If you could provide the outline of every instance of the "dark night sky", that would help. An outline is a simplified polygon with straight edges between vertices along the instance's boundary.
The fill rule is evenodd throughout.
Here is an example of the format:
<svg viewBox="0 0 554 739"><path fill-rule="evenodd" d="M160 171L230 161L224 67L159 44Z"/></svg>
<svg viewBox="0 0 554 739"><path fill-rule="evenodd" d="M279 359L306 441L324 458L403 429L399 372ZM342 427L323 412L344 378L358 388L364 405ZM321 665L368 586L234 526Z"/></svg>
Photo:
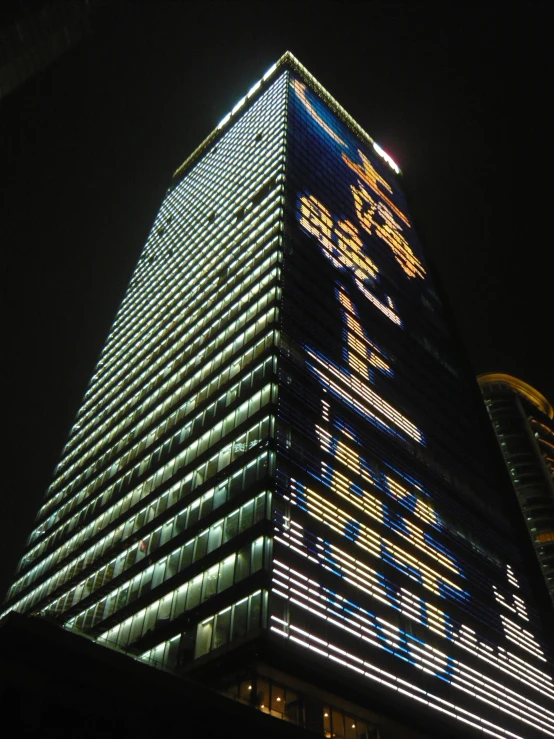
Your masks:
<svg viewBox="0 0 554 739"><path fill-rule="evenodd" d="M554 382L550 310L552 273L551 201L553 168L551 30L547 6L492 4L454 10L450 4L258 2L225 2L129 4L113 2L95 15L88 38L0 102L2 252L6 287L3 396L6 402L5 426L10 440L6 461L1 515L0 588L4 591L60 453L105 338L173 171L285 50L290 49L402 168L412 211L423 242L435 265L475 372L499 370L520 376L554 401Z"/></svg>

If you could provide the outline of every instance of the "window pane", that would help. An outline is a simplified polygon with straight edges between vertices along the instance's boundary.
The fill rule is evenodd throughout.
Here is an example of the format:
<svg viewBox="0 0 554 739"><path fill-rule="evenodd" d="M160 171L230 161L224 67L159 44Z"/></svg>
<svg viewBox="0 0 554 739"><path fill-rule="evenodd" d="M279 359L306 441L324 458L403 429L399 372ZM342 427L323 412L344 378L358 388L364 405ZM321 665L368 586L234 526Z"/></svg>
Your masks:
<svg viewBox="0 0 554 739"><path fill-rule="evenodd" d="M202 597L202 602L212 597L216 594L217 588L217 581L218 577L219 565L215 565L206 572L204 576L203 588Z"/></svg>
<svg viewBox="0 0 554 739"><path fill-rule="evenodd" d="M200 501L195 501L190 507L188 516L187 527L189 527L198 520L199 516L200 508Z"/></svg>
<svg viewBox="0 0 554 739"><path fill-rule="evenodd" d="M174 597L172 615L171 614L172 619L176 617L185 611L186 596L188 588L188 586L184 585L176 592Z"/></svg>
<svg viewBox="0 0 554 739"><path fill-rule="evenodd" d="M242 549L237 553L236 568L235 583L243 579L249 575L250 571L250 545Z"/></svg>
<svg viewBox="0 0 554 739"><path fill-rule="evenodd" d="M244 635L246 633L247 627L248 599L246 599L239 603L234 607L233 618L233 627L232 638L234 639Z"/></svg>
<svg viewBox="0 0 554 739"><path fill-rule="evenodd" d="M357 727L356 720L346 715L345 718L345 739L357 739Z"/></svg>
<svg viewBox="0 0 554 739"><path fill-rule="evenodd" d="M252 697L252 682L248 680L242 681L239 685L239 689L238 696L239 700L246 702L250 702Z"/></svg>
<svg viewBox="0 0 554 739"><path fill-rule="evenodd" d="M240 530L243 531L250 527L252 525L254 510L254 502L250 501L249 503L242 507L241 512Z"/></svg>
<svg viewBox="0 0 554 739"><path fill-rule="evenodd" d="M331 725L330 706L324 706L323 713L323 719L324 733L325 737L331 737Z"/></svg>
<svg viewBox="0 0 554 739"><path fill-rule="evenodd" d="M258 679L257 682L257 686L256 703L259 708L266 711L269 711L269 686L266 680Z"/></svg>
<svg viewBox="0 0 554 739"><path fill-rule="evenodd" d="M194 558L194 562L206 555L208 540L208 531L205 531L197 538L195 547Z"/></svg>
<svg viewBox="0 0 554 739"><path fill-rule="evenodd" d="M195 651L194 657L197 658L209 652L210 651L213 625L213 618L207 622L198 624L197 636L196 640Z"/></svg>
<svg viewBox="0 0 554 739"><path fill-rule="evenodd" d="M226 542L238 534L239 516L238 510L228 516L225 522L224 534L223 538L223 542Z"/></svg>
<svg viewBox="0 0 554 739"><path fill-rule="evenodd" d="M235 563L235 555L231 555L222 562L220 569L218 585L218 592L221 592L233 584L233 580Z"/></svg>
<svg viewBox="0 0 554 739"><path fill-rule="evenodd" d="M227 487L226 484L222 484L215 490L213 498L213 507L214 509L218 507L223 504L226 500Z"/></svg>
<svg viewBox="0 0 554 739"><path fill-rule="evenodd" d="M194 541L192 541L183 546L181 552L181 556L180 560L179 571L183 570L191 564L192 560L193 551L194 545Z"/></svg>
<svg viewBox="0 0 554 739"><path fill-rule="evenodd" d="M271 687L271 708L272 712L276 712L279 714L284 714L284 690L280 687L273 684Z"/></svg>
<svg viewBox="0 0 554 739"><path fill-rule="evenodd" d="M207 551L211 552L220 546L222 541L223 525L223 521L219 524L211 527L209 531L208 543L208 547Z"/></svg>
<svg viewBox="0 0 554 739"><path fill-rule="evenodd" d="M199 604L203 577L202 575L199 575L193 579L189 585L187 596L186 610L189 610L195 607Z"/></svg>
<svg viewBox="0 0 554 739"><path fill-rule="evenodd" d="M261 569L263 564L263 550L264 540L263 538L259 538L252 543L252 564L251 571L255 572Z"/></svg>
<svg viewBox="0 0 554 739"><path fill-rule="evenodd" d="M345 737L344 718L342 712L333 709L331 719L332 717L332 734L335 736Z"/></svg>
<svg viewBox="0 0 554 739"><path fill-rule="evenodd" d="M213 505L213 495L211 493L203 497L201 504L201 509L200 518L204 518L206 516L211 512Z"/></svg>
<svg viewBox="0 0 554 739"><path fill-rule="evenodd" d="M299 706L300 708L298 697L296 693L288 689L287 688L285 698L285 718L290 721L298 724L300 722L299 711Z"/></svg>
<svg viewBox="0 0 554 739"><path fill-rule="evenodd" d="M230 625L231 619L231 608L228 608L225 612L221 613L216 616L216 623L213 644L213 650L227 643L229 638Z"/></svg>
<svg viewBox="0 0 554 739"><path fill-rule="evenodd" d="M250 610L248 630L256 629L260 627L261 604L261 593L257 593L257 594L250 596Z"/></svg>

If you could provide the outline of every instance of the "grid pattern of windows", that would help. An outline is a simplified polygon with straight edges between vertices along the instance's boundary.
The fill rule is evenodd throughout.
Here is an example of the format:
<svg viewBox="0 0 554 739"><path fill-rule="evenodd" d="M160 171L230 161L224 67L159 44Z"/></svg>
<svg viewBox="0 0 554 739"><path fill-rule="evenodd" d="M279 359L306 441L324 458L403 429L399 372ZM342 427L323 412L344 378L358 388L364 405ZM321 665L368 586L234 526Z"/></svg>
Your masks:
<svg viewBox="0 0 554 739"><path fill-rule="evenodd" d="M257 95L250 108L174 184L165 197L95 371L7 597L6 610L31 611L125 649L152 642L154 628L167 632L167 623L191 613L202 604L202 620L209 600L258 572L264 565L262 523L269 515L267 485L274 470L274 454L271 450L277 394L277 356L283 233L287 79L286 73ZM248 623L262 623L253 608ZM213 608L220 608L221 599L215 598Z"/></svg>
<svg viewBox="0 0 554 739"><path fill-rule="evenodd" d="M136 641L143 635L154 627L159 620L167 620L176 618L183 613L194 608L261 569L263 561L263 538L259 538L198 575L184 584L177 590L152 603L146 608L99 636L99 641L109 642L124 647ZM157 574L146 571L145 577L153 577ZM201 654L202 650L197 650L197 654Z"/></svg>
<svg viewBox="0 0 554 739"><path fill-rule="evenodd" d="M471 415L475 402L458 362L405 202L390 167L349 129L299 76L290 75L285 226L290 240L284 251L281 320L273 578L269 596L270 629L277 640L333 669L379 686L380 695L426 702L432 712L440 712L497 737L550 734L554 731L554 687L552 665L543 647L539 622L520 571L520 560L501 508L494 477L487 462L483 431ZM329 714L324 730L330 736L357 732L357 721L345 722L346 714Z"/></svg>
<svg viewBox="0 0 554 739"><path fill-rule="evenodd" d="M37 613L166 668L207 670L228 651L262 635L267 648L308 664L314 674L370 686L367 695L375 704L427 706L426 711L502 739L554 734L554 682L536 614L481 438L470 383L466 382L390 159L289 55L258 84L183 167L165 197L103 351L10 590L5 608ZM277 717L302 724L305 711L298 692L259 675L248 681L238 677L235 697ZM361 739L379 736L377 727L346 709L320 700L319 728L325 736Z"/></svg>
<svg viewBox="0 0 554 739"><path fill-rule="evenodd" d="M203 620L199 623L191 639L189 634L183 633L159 644L155 647L145 652L140 656L146 661L150 661L160 666L174 668L193 655L197 658L223 646L261 628L264 596L263 591L259 590L254 593L227 607L218 613ZM184 595L179 596L182 603L188 591L184 590ZM190 650L191 642L195 644L194 653Z"/></svg>

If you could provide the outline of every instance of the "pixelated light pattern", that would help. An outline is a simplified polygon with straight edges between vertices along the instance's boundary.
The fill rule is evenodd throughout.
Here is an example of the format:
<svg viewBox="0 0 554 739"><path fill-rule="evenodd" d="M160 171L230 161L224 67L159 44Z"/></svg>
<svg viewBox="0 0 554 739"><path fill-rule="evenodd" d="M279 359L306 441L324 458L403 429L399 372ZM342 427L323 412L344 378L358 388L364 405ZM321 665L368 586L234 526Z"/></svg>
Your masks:
<svg viewBox="0 0 554 739"><path fill-rule="evenodd" d="M309 112L314 120L321 126L322 130L331 137L331 139L340 145L346 146L345 142L337 133L318 113L308 98L309 93L308 92L305 84L297 78L293 78L292 83L293 89L298 97Z"/></svg>
<svg viewBox="0 0 554 739"><path fill-rule="evenodd" d="M337 293L343 319L346 325L346 352L347 368L343 368L320 352L306 345L307 365L325 388L371 423L400 438L409 438L424 446L426 442L421 431L391 404L371 388L367 380L373 381L372 369L376 368L391 377L393 370L373 341L368 339L360 324L347 308L353 305L345 287L341 286Z"/></svg>
<svg viewBox="0 0 554 739"><path fill-rule="evenodd" d="M237 103L205 145L195 152L164 200L107 341L11 587L5 609L36 613L169 668L178 666L184 639L193 636L193 658L201 658L239 638L258 638L261 629L382 688L497 738L527 739L529 729L554 736L554 683L535 628L536 618L504 550L489 552L451 523L455 490L428 472L427 459L436 453L434 430L417 419L409 362L397 347L412 339L410 308L420 306L431 287L401 195L392 179L396 165L378 146L353 135L356 125L333 105L306 73L302 79L276 65ZM324 272L325 310L337 320L299 341L286 335L288 259L295 260L297 242ZM283 410L298 375L308 412ZM285 205L296 209L298 239L287 240ZM503 726L507 717L520 721L519 734ZM258 574L270 569L262 591ZM273 516L273 532L264 520Z"/></svg>
<svg viewBox="0 0 554 739"><path fill-rule="evenodd" d="M554 683L512 567L497 562L495 581L489 581L480 573L476 560L458 556L447 543L455 540L428 492L400 461L372 463L352 422L339 414L342 406L352 419L357 415L394 444L430 445L430 439L387 395L386 388L394 385L403 369L383 341L373 339L368 321L361 318L357 303L365 299L390 322L392 332L406 325L387 265L375 243L385 243L411 286L427 282L426 270L412 247L413 231L392 184L334 115L301 83L292 84L299 110L316 124L309 129L313 138L313 178L304 177L297 192L297 226L317 243L322 254L340 275L333 287L342 326L342 363L307 340L303 345L306 365L317 379L321 390L321 413L313 428L320 447L319 469L315 459L293 478L285 474L281 493L288 507L275 513L275 552L272 597L289 605L271 612L272 633L378 683L493 737L527 737L526 726L550 737L554 732L554 713L544 702L554 700ZM382 667L377 651L384 651L452 688L449 695ZM341 633L359 637L357 652L341 646ZM503 727L502 716L521 721L522 734ZM482 710L493 706L498 712L493 722ZM325 179L333 163L335 180ZM326 578L317 578L317 567L326 571ZM337 579L332 586L329 573Z"/></svg>
<svg viewBox="0 0 554 739"><path fill-rule="evenodd" d="M400 221L411 231L411 224L406 216L391 199L394 190L384 177L378 173L367 156L359 148L357 153L361 161L361 165L352 160L344 151L341 158L357 177L357 183L350 186L359 223L369 235L375 234L390 247L398 263L408 277L424 277L425 271L421 262L417 259L404 234ZM321 128L335 143L347 150L348 145L318 112L310 101L305 85L295 78L292 86L298 98ZM358 253L362 245L356 229L349 221L338 221L337 229L345 228L350 238L356 242L355 248ZM374 145L375 150L395 169L399 169L380 147ZM330 216L327 212L323 219L331 226ZM312 196L308 196L308 200L313 199L316 208L320 206ZM326 244L330 245L330 231L326 238Z"/></svg>

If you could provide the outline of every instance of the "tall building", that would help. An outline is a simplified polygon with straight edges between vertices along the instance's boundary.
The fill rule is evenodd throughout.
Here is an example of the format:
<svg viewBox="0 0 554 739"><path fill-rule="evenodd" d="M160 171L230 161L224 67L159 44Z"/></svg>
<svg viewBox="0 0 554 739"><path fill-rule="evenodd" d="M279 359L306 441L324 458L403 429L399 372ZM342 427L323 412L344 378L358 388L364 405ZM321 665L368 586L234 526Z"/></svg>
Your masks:
<svg viewBox="0 0 554 739"><path fill-rule="evenodd" d="M174 671L189 674L258 709L328 736L346 738L448 736L539 737L554 733L552 668L508 513L504 514L496 473L484 441L479 394L455 347L398 183L398 167L289 52L274 65L175 173L98 363L4 607L35 614Z"/></svg>
<svg viewBox="0 0 554 739"><path fill-rule="evenodd" d="M488 412L500 447L551 598L554 605L554 409L547 399L533 387L515 377L500 373L490 373L479 376L478 379Z"/></svg>

